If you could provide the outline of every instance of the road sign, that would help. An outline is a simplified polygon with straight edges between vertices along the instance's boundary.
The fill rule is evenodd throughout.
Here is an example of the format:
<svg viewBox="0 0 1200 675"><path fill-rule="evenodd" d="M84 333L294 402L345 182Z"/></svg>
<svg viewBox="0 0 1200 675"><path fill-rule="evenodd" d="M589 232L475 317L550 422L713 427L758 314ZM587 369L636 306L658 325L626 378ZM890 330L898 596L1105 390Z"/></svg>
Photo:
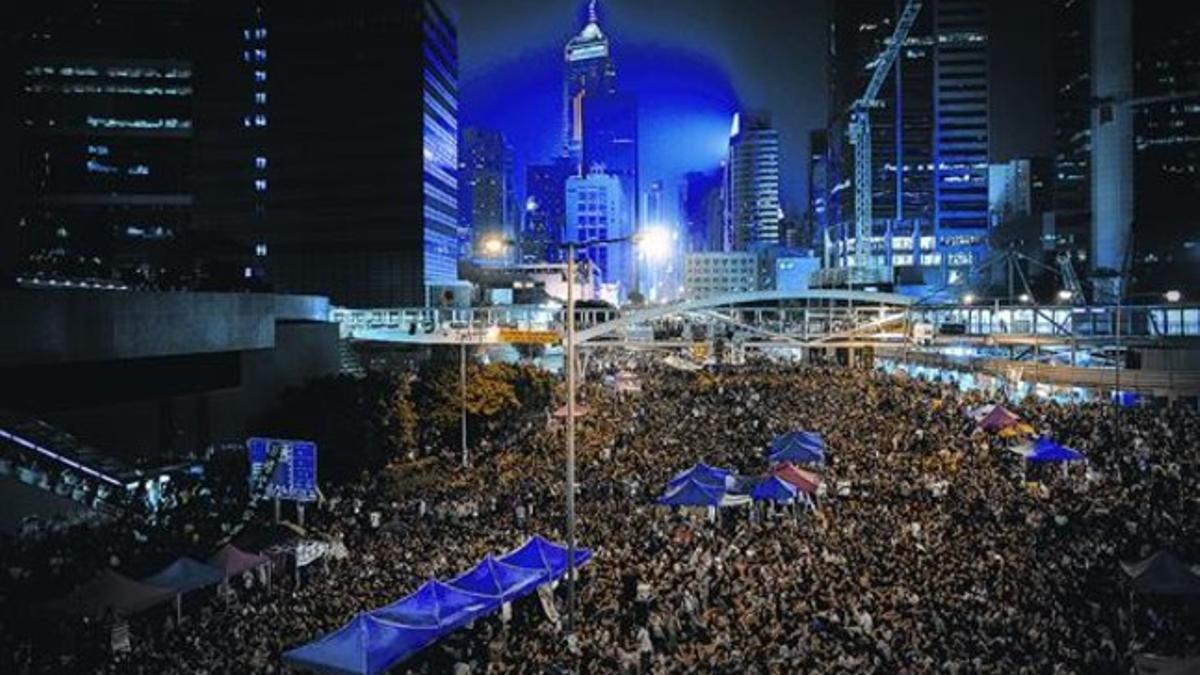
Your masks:
<svg viewBox="0 0 1200 675"><path fill-rule="evenodd" d="M500 342L510 343L527 344L543 344L547 345L556 343L560 341L560 335L558 331L550 330L524 330L501 328L499 335Z"/></svg>
<svg viewBox="0 0 1200 675"><path fill-rule="evenodd" d="M317 451L316 444L310 441L261 438L254 437L247 440L250 464L250 482L255 484L272 454L277 454L274 469L264 488L264 497L306 502L317 501L316 455Z"/></svg>

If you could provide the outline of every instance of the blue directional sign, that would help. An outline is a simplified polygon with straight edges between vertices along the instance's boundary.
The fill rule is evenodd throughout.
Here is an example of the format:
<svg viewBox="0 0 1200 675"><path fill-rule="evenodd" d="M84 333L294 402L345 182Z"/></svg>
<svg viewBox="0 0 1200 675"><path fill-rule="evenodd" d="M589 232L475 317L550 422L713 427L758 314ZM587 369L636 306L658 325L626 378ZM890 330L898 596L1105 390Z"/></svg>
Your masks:
<svg viewBox="0 0 1200 675"><path fill-rule="evenodd" d="M317 500L316 454L316 444L310 441L263 438L254 437L247 440L250 465L250 485L256 484L271 455L277 453L277 459L269 480L265 484L264 497L307 502Z"/></svg>

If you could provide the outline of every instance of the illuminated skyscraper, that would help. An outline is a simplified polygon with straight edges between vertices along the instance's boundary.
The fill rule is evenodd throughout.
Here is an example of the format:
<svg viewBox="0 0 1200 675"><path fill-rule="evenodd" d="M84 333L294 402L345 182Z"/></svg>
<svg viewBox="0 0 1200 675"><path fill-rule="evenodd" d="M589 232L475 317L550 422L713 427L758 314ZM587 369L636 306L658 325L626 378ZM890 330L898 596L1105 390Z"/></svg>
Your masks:
<svg viewBox="0 0 1200 675"><path fill-rule="evenodd" d="M583 139L583 113L582 100L584 96L611 93L615 90L615 72L611 58L609 42L600 27L595 0L590 0L588 21L581 32L569 40L564 49L565 68L563 91L563 147L567 153L578 161L582 157Z"/></svg>
<svg viewBox="0 0 1200 675"><path fill-rule="evenodd" d="M572 162L565 157L548 163L528 166L526 170L526 199L523 229L521 239L523 263L558 262L562 259L558 245L563 241L565 222L565 195L566 179L576 171Z"/></svg>
<svg viewBox="0 0 1200 675"><path fill-rule="evenodd" d="M615 176L594 170L586 176L570 176L566 182L566 225L564 238L569 241L581 241L629 237L632 233L630 223L626 220L623 205L625 201L620 180ZM599 270L602 281L611 289L610 298L620 300L632 287L634 269L630 263L631 247L626 243L589 246L580 252Z"/></svg>
<svg viewBox="0 0 1200 675"><path fill-rule="evenodd" d="M515 239L517 235L515 216L516 187L513 176L514 165L513 150L499 131L469 127L463 131L459 179L460 199L460 237L466 257L476 257L481 250L481 242L489 238ZM479 258L485 262L491 258Z"/></svg>
<svg viewBox="0 0 1200 675"><path fill-rule="evenodd" d="M729 142L728 161L726 168L726 221L733 250L743 251L755 245L776 245L781 243L779 224L781 213L779 190L780 178L780 149L778 133L771 125L770 117L760 112L735 114Z"/></svg>

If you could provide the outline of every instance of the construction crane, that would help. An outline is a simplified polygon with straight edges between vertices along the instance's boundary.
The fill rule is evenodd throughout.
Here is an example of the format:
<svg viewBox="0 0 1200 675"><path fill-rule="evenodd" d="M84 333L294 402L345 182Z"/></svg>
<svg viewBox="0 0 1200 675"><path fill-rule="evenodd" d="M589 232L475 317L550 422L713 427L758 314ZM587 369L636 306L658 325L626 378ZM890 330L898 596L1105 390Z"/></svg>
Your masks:
<svg viewBox="0 0 1200 675"><path fill-rule="evenodd" d="M862 95L850 107L850 121L847 131L850 144L854 146L855 230L855 265L865 280L870 280L870 274L866 272L871 260L871 241L873 229L872 179L872 160L870 110L879 107L878 95L916 19L922 4L922 0L908 0L896 24L892 37L876 60L872 77Z"/></svg>

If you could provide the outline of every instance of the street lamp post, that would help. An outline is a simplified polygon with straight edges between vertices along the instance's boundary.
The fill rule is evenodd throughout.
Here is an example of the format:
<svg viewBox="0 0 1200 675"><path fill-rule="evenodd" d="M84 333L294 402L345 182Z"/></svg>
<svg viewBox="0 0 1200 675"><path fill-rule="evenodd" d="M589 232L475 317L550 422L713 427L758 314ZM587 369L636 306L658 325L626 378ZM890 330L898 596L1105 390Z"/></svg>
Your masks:
<svg viewBox="0 0 1200 675"><path fill-rule="evenodd" d="M460 434L461 440L461 454L463 467L469 466L469 456L467 432L466 369L466 336L460 337L460 392L461 414Z"/></svg>

